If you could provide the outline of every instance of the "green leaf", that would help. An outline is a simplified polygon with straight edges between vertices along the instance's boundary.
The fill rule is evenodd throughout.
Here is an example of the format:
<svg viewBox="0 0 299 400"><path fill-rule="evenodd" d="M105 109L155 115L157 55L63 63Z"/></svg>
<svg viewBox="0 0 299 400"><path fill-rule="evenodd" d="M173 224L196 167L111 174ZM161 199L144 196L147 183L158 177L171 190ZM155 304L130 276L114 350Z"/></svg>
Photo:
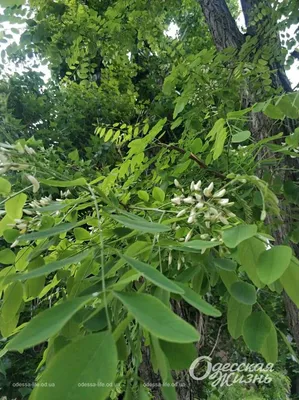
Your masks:
<svg viewBox="0 0 299 400"><path fill-rule="evenodd" d="M49 229L46 229L22 235L18 236L18 240L23 241L38 240L36 239L48 238L59 234L64 233L74 228L77 224L75 223L63 223L65 224L60 224L53 227Z"/></svg>
<svg viewBox="0 0 299 400"><path fill-rule="evenodd" d="M150 295L146 294L126 293L114 292L114 294L124 305L142 327L158 338L171 342L184 343L194 342L199 340L199 333L190 325L175 314L159 300Z"/></svg>
<svg viewBox="0 0 299 400"><path fill-rule="evenodd" d="M68 154L68 158L72 160L73 161L78 162L79 160L79 154L77 149L74 150Z"/></svg>
<svg viewBox="0 0 299 400"><path fill-rule="evenodd" d="M253 236L257 233L257 226L255 225L248 225L242 224L244 225L238 225L235 227L228 229L224 230L222 233L224 243L227 247L232 248L236 247L238 244L247 239Z"/></svg>
<svg viewBox="0 0 299 400"><path fill-rule="evenodd" d="M151 400L152 397L150 397L147 391L143 385L140 385L139 390L138 396L138 400Z"/></svg>
<svg viewBox="0 0 299 400"><path fill-rule="evenodd" d="M11 185L9 181L2 177L0 177L0 194L3 195L7 196L10 193L11 189Z"/></svg>
<svg viewBox="0 0 299 400"><path fill-rule="evenodd" d="M10 276L6 278L5 282L16 281L23 281L29 279L35 278L41 276L47 275L52 272L56 271L66 266L78 263L91 254L91 250L86 250L74 256L67 258L62 259L45 265L45 266L35 269L27 273L10 275Z"/></svg>
<svg viewBox="0 0 299 400"><path fill-rule="evenodd" d="M17 314L21 305L23 297L23 285L19 282L13 282L5 288L4 293L2 306L1 311L1 317L6 321L8 321Z"/></svg>
<svg viewBox="0 0 299 400"><path fill-rule="evenodd" d="M177 99L175 107L173 114L173 119L175 119L178 115L179 114L183 111L188 101L188 98L182 96Z"/></svg>
<svg viewBox="0 0 299 400"><path fill-rule="evenodd" d="M217 133L214 146L213 149L213 160L217 160L219 158L223 151L224 146L227 136L227 129L225 128L223 128L218 132Z"/></svg>
<svg viewBox="0 0 299 400"><path fill-rule="evenodd" d="M181 246L182 249L187 248L185 249L201 250L199 251L215 247L221 244L221 242L215 241L211 242L213 241L196 240L192 240L194 241L189 241L185 243Z"/></svg>
<svg viewBox="0 0 299 400"><path fill-rule="evenodd" d="M276 363L278 358L278 348L277 333L276 329L274 325L271 320L271 328L269 333L260 351L267 363Z"/></svg>
<svg viewBox="0 0 299 400"><path fill-rule="evenodd" d="M161 202L163 202L165 199L165 195L164 191L160 188L158 187L154 187L152 193L153 198L158 201Z"/></svg>
<svg viewBox="0 0 299 400"><path fill-rule="evenodd" d="M231 336L235 339L239 338L242 335L244 322L251 313L252 311L252 306L240 303L233 297L231 296L228 303L227 316L228 330Z"/></svg>
<svg viewBox="0 0 299 400"><path fill-rule="evenodd" d="M73 180L65 181L61 181L49 179L39 179L39 182L45 185L53 187L68 187L83 186L87 185L85 178L80 178Z"/></svg>
<svg viewBox="0 0 299 400"><path fill-rule="evenodd" d="M7 229L3 232L3 236L6 242L8 243L12 243L16 240L19 235L19 230L15 229Z"/></svg>
<svg viewBox="0 0 299 400"><path fill-rule="evenodd" d="M194 344L190 343L183 344L167 342L167 341L160 340L160 344L161 348L165 355L169 363L171 369L176 370L181 370L188 369L193 361L197 358L197 351Z"/></svg>
<svg viewBox="0 0 299 400"><path fill-rule="evenodd" d="M289 95L285 95L281 97L279 101L276 105L284 115L288 117L293 119L297 119L299 116L298 108L294 105L293 104L291 97Z"/></svg>
<svg viewBox="0 0 299 400"><path fill-rule="evenodd" d="M149 222L141 218L135 219L126 217L126 216L112 214L111 217L118 222L123 225L127 227L138 231L150 233L159 233L169 231L171 228L168 226L152 222Z"/></svg>
<svg viewBox="0 0 299 400"><path fill-rule="evenodd" d="M243 334L244 340L246 344L252 351L256 351L260 352L271 330L271 321L269 317L264 312L260 311L259 312L255 312L250 315L245 321L243 327Z"/></svg>
<svg viewBox="0 0 299 400"><path fill-rule="evenodd" d="M284 334L283 332L282 332L278 329L277 329L281 336L288 349L289 350L291 355L292 355L294 360L299 364L299 360L297 355L291 345L291 344L288 339Z"/></svg>
<svg viewBox="0 0 299 400"><path fill-rule="evenodd" d="M250 112L251 110L251 108L246 108L246 109L230 112L227 114L227 119L233 120L234 119L241 119L239 118L246 114Z"/></svg>
<svg viewBox="0 0 299 400"><path fill-rule="evenodd" d="M241 131L236 134L232 135L232 143L240 143L245 141L249 139L251 135L251 132L249 131Z"/></svg>
<svg viewBox="0 0 299 400"><path fill-rule="evenodd" d="M5 249L1 251L0 252L0 264L7 264L5 265L13 264L15 260L15 253L10 249Z"/></svg>
<svg viewBox="0 0 299 400"><path fill-rule="evenodd" d="M236 262L230 259L224 258L218 258L213 260L214 264L219 268L228 271L235 271L237 266Z"/></svg>
<svg viewBox="0 0 299 400"><path fill-rule="evenodd" d="M218 272L223 282L229 293L231 292L231 287L233 283L238 281L238 277L236 273L237 272L224 270L223 269L219 269Z"/></svg>
<svg viewBox="0 0 299 400"><path fill-rule="evenodd" d="M120 256L131 266L138 272L142 274L146 278L157 286L170 292L180 294L184 293L184 290L174 282L170 280L160 272L156 269L150 265L125 255Z"/></svg>
<svg viewBox="0 0 299 400"><path fill-rule="evenodd" d="M257 268L257 273L260 280L267 285L271 284L281 277L286 270L290 264L292 255L292 249L287 246L275 246L268 250L261 253L258 259Z"/></svg>
<svg viewBox="0 0 299 400"><path fill-rule="evenodd" d="M39 385L35 387L30 397L31 400L58 400L62 399L66 400L70 399L75 400L106 400L112 388L116 377L117 367L117 350L112 335L107 332L100 333L89 335L80 338L62 348L52 360L43 373L38 381ZM54 387L49 384L54 383ZM91 385L85 386L89 383Z"/></svg>
<svg viewBox="0 0 299 400"><path fill-rule="evenodd" d="M259 256L265 249L265 244L260 240L254 237L251 238L244 241L239 244L237 249L238 253L238 260L250 279L256 287L262 288L264 285L260 280L257 273L257 265Z"/></svg>
<svg viewBox="0 0 299 400"><path fill-rule="evenodd" d="M288 295L296 305L299 309L299 289L298 291L299 285L299 265L297 264L292 260L290 264L286 270L280 278L280 281L284 289Z"/></svg>
<svg viewBox="0 0 299 400"><path fill-rule="evenodd" d="M256 295L256 291L253 285L249 284L245 282L240 281L238 282L234 282L231 287L230 293L235 299L241 303L248 305L252 305L256 303L257 300Z"/></svg>
<svg viewBox="0 0 299 400"><path fill-rule="evenodd" d="M78 227L74 229L74 233L76 240L82 240L82 241L86 240L90 240L91 238L90 232L83 228Z"/></svg>
<svg viewBox="0 0 299 400"><path fill-rule="evenodd" d="M17 6L23 5L25 2L25 0L1 0L1 7L12 7L16 5Z"/></svg>
<svg viewBox="0 0 299 400"><path fill-rule="evenodd" d="M180 287L184 290L184 293L181 295L185 301L201 312L206 315L209 315L215 317L219 317L221 316L221 312L214 307L203 299L193 290L188 286L184 284L180 283L179 282Z"/></svg>
<svg viewBox="0 0 299 400"><path fill-rule="evenodd" d="M140 190L137 193L138 197L142 200L146 202L150 201L149 200L149 195L146 191Z"/></svg>
<svg viewBox="0 0 299 400"><path fill-rule="evenodd" d="M265 108L267 109L263 110L264 114L268 116L269 118L274 119L284 119L285 115L284 114L279 107L275 106L271 104L270 104Z"/></svg>
<svg viewBox="0 0 299 400"><path fill-rule="evenodd" d="M203 143L202 144L202 140L201 138L197 138L191 143L190 147L191 151L196 154L197 153L199 153L201 151Z"/></svg>
<svg viewBox="0 0 299 400"><path fill-rule="evenodd" d="M27 198L27 197L24 193L20 193L5 202L5 209L7 213L8 216L13 219L18 219L22 218L23 212L23 208L26 202Z"/></svg>
<svg viewBox="0 0 299 400"><path fill-rule="evenodd" d="M5 348L8 351L22 351L45 341L60 331L76 312L82 308L86 303L92 299L91 295L72 299L53 306L45 311L42 312L29 321L21 331L9 341Z"/></svg>
<svg viewBox="0 0 299 400"><path fill-rule="evenodd" d="M287 181L285 182L284 183L284 192L286 197L288 201L297 205L299 205L299 192L298 187L295 182L291 181Z"/></svg>

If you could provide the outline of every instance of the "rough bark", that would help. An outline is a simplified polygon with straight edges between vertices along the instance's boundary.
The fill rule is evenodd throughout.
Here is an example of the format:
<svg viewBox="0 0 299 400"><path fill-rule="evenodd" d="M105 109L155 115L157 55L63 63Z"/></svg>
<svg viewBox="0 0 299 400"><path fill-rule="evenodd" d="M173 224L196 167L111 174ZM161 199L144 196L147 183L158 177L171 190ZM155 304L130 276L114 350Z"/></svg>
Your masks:
<svg viewBox="0 0 299 400"><path fill-rule="evenodd" d="M238 49L241 47L244 42L244 36L239 30L236 23L229 10L225 1L223 0L199 0L203 13L207 22L208 27L213 38L217 50L221 51L228 47L232 47Z"/></svg>
<svg viewBox="0 0 299 400"><path fill-rule="evenodd" d="M243 42L241 34L235 22L232 21L233 18L226 4L225 0L199 0L202 10L216 46L219 51L229 47L233 47L240 51ZM257 141L272 134L274 129L270 126L268 118L261 113L256 113L251 115L251 121L250 126L252 133ZM287 316L289 323L289 328L294 338L299 350L299 310L288 296L284 293L285 304ZM276 70L274 84L276 87L280 86L286 91L291 91L291 86L286 76L283 66L279 65L275 59L272 65ZM241 0L246 23L249 27L254 11L254 7L261 1L257 0ZM282 228L273 233L277 243L285 243L286 237L290 229L289 221L285 220L282 224ZM250 93L250 84L249 86L249 102L253 102L260 101L256 97L254 93ZM292 122L286 121L284 128L288 133L292 127ZM248 34L257 34L257 26L253 29L249 30ZM295 256L299 256L299 249L294 245ZM280 46L279 41L275 45ZM293 175L292 179L297 179Z"/></svg>

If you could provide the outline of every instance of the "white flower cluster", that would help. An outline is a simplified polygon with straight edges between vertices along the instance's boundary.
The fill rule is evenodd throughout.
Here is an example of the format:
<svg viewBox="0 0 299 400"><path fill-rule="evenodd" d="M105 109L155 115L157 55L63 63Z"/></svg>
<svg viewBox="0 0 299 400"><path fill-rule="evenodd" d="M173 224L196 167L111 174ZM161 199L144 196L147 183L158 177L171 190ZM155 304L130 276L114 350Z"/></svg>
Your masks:
<svg viewBox="0 0 299 400"><path fill-rule="evenodd" d="M28 204L33 208L37 208L49 205L52 201L52 196L50 195L51 196L40 197L42 198L38 201L39 200L34 200Z"/></svg>
<svg viewBox="0 0 299 400"><path fill-rule="evenodd" d="M177 188L181 190L182 194L175 196L171 201L174 206L190 206L184 208L178 212L177 217L181 217L188 213L187 223L191 224L195 224L200 217L204 222L206 227L210 228L212 224L216 223L229 224L228 218L236 216L227 208L235 204L228 199L223 197L226 193L226 189L223 188L213 193L214 187L214 183L212 182L202 190L202 182L200 181L191 183L190 188L190 193L187 197L184 193L184 190L176 178L174 183Z"/></svg>
<svg viewBox="0 0 299 400"><path fill-rule="evenodd" d="M285 146L283 147L287 146L288 148L288 150L292 151L298 154L299 152L299 147L293 148L290 147L292 146L288 146L286 142L282 142L282 146ZM298 157L292 155L289 157L293 158L297 158Z"/></svg>

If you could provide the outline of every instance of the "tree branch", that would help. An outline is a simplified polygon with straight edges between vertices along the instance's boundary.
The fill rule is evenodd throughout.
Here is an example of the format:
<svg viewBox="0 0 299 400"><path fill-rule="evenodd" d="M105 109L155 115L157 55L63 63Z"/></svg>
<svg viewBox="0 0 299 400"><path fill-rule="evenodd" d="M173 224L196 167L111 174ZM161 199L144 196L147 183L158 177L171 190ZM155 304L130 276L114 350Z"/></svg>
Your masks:
<svg viewBox="0 0 299 400"><path fill-rule="evenodd" d="M202 169L206 169L217 177L221 179L226 180L226 176L219 172L211 169L202 161L193 153L190 153L189 158L190 159L196 162ZM167 145L165 146L171 150L175 150L181 153L182 154L186 154L186 150L183 149L175 145Z"/></svg>

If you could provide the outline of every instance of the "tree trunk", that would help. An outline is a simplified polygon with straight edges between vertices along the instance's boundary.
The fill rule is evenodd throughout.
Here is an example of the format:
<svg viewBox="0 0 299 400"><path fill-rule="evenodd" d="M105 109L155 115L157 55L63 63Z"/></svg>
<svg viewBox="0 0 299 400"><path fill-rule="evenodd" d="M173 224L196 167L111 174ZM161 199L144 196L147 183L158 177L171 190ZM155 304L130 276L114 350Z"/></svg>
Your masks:
<svg viewBox="0 0 299 400"><path fill-rule="evenodd" d="M220 51L229 47L234 47L238 52L244 42L244 37L239 30L227 6L225 0L198 0L200 4L207 23L216 47ZM252 113L250 127L253 135L256 140L260 140L274 133L268 118L263 113ZM299 351L299 310L289 297L284 292L285 305L289 328L296 342ZM291 91L291 86L286 76L283 66L279 64L279 57L274 55L271 65L272 69L277 71L273 75L274 77L273 86L277 87L281 86L285 91ZM259 27L257 23L253 28L250 24L254 14L254 7L262 2L259 0L243 0L241 1L246 24L249 28L247 33L251 35L258 34ZM287 219L283 221L283 226L273 234L278 244L285 243L287 234L290 230L290 223ZM249 100L251 104L262 99L257 99L255 93L251 92L249 83ZM284 127L286 131L290 133L293 126L292 121L285 121ZM299 257L299 251L298 246L293 246L296 256ZM280 47L279 38L276 38L276 46ZM266 0L264 4L269 6ZM293 180L296 177L292 176Z"/></svg>

